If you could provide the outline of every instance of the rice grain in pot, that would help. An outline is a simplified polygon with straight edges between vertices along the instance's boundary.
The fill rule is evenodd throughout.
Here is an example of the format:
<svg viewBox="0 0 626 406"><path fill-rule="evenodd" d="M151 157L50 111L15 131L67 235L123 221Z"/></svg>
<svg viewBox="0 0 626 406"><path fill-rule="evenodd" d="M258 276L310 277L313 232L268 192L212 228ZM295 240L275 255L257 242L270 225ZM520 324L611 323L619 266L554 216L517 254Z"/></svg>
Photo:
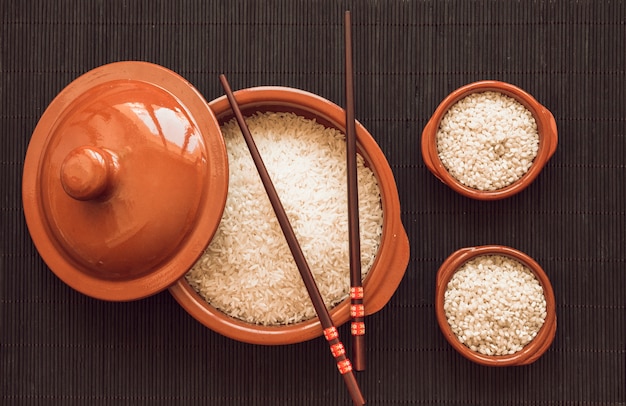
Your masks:
<svg viewBox="0 0 626 406"><path fill-rule="evenodd" d="M228 196L221 223L213 239L202 256L186 276L187 281L209 303L228 315L246 322L263 325L283 325L310 319L316 314L237 123L234 119L221 126L227 148L230 172ZM249 116L246 120L326 304L330 308L347 297L349 290L349 265L346 154L345 136L341 132L295 114L267 112ZM380 191L374 173L366 166L360 154L357 161L358 171L362 272L364 279L374 261L380 242L383 220Z"/></svg>
<svg viewBox="0 0 626 406"><path fill-rule="evenodd" d="M478 190L489 191L501 189L519 180L529 169L539 150L539 136L535 119L530 111L515 99L502 93L493 91L486 91L469 94L454 104L442 118L437 131L437 149L441 162L451 175L464 185Z"/></svg>
<svg viewBox="0 0 626 406"><path fill-rule="evenodd" d="M530 269L515 259L501 255L482 255L472 259L459 268L449 281L444 296L444 310L449 325L459 341L472 350L485 355L507 355L516 353L536 337L546 318L546 301L542 286Z"/></svg>

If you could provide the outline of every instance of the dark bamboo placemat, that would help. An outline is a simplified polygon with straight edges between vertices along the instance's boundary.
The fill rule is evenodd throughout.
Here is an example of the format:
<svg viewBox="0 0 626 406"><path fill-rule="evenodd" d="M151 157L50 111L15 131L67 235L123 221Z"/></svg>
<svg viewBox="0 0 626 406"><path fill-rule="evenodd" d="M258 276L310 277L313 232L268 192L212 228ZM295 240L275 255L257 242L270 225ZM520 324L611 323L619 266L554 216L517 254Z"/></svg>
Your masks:
<svg viewBox="0 0 626 406"><path fill-rule="evenodd" d="M367 320L368 369L357 376L371 405L485 405L626 404L626 210L624 181L626 173L626 1L521 1L314 1L294 0L152 1L5 0L0 6L3 21L0 30L0 218L2 226L0 249L0 403L4 405L284 405L349 405L349 398L323 339L282 347L263 347L234 342L203 327L184 312L167 292L132 303L108 303L84 297L59 281L38 256L24 223L20 187L24 154L36 122L55 95L72 80L96 66L119 60L146 60L166 66L184 76L210 100L222 95L218 74L225 73L234 89L273 84L302 88L343 105L342 12L350 7L354 26L357 118L370 130L386 154L395 175L401 198L403 220L411 241L411 260L400 288L387 307ZM480 79L500 79L526 89L555 114L559 129L559 149L531 188L503 202L477 202L459 196L435 179L423 165L419 142L423 126L439 102L456 87ZM527 253L541 263L551 279L557 299L558 329L553 346L539 361L526 367L491 369L468 363L447 344L436 326L433 305L435 270L457 248L490 243L509 245Z"/></svg>

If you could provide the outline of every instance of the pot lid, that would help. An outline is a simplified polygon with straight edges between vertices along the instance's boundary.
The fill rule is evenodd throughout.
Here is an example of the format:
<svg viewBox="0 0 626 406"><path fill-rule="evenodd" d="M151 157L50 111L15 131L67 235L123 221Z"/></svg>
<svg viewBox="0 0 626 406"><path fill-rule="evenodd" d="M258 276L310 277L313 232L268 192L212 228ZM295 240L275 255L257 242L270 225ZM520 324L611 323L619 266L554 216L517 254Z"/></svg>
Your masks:
<svg viewBox="0 0 626 406"><path fill-rule="evenodd" d="M88 72L69 84L51 103L42 116L34 131L26 154L23 177L23 205L29 232L42 258L57 276L76 290L99 299L121 301L143 298L165 289L185 274L200 256L214 234L223 214L228 187L228 167L226 149L217 120L200 93L181 76L163 67L149 63L129 61L105 65Z"/></svg>

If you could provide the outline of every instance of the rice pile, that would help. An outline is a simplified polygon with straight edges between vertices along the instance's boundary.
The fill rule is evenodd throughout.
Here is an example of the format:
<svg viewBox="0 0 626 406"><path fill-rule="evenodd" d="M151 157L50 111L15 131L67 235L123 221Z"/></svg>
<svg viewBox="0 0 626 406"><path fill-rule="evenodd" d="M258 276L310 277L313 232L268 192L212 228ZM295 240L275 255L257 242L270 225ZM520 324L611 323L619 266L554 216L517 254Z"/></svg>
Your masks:
<svg viewBox="0 0 626 406"><path fill-rule="evenodd" d="M537 335L546 318L546 303L542 287L530 269L518 261L508 257L497 255L485 255L474 258L463 265L453 276L447 286L444 301L444 309L448 322L459 341L474 351L487 355L508 355L519 351Z"/></svg>
<svg viewBox="0 0 626 406"><path fill-rule="evenodd" d="M520 179L529 169L538 152L539 140L536 121L529 110L515 99L498 92L486 91L468 95L453 105L442 119L437 134L437 150L442 163L451 175L464 185L478 190L491 191L503 188Z"/></svg>
<svg viewBox="0 0 626 406"><path fill-rule="evenodd" d="M228 153L230 174L228 194L224 214L215 236L199 260L186 275L187 282L210 304L228 315L247 322L262 325L282 325L306 320L316 315L312 304L237 123L234 119L221 126ZM267 112L247 117L246 121L283 205L328 309L348 297L350 283L349 266L346 149L345 136L341 132L295 114ZM366 276L374 261L380 242L383 218L379 186L373 172L365 166L360 154L357 159L362 265L362 275Z"/></svg>

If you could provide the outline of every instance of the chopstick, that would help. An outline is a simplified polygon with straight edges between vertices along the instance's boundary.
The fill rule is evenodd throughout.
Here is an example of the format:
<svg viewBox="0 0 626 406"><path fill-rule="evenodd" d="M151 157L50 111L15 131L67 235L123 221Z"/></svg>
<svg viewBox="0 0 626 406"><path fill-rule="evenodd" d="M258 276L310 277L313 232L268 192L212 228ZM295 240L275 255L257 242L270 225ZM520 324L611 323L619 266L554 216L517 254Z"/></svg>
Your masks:
<svg viewBox="0 0 626 406"><path fill-rule="evenodd" d="M358 371L363 371L365 367L365 333L363 291L361 271L360 235L359 226L359 214L356 141L355 110L354 104L353 61L351 22L351 16L350 11L346 11L344 20L345 36L345 65L346 99L346 132L347 154L347 176L349 228L350 286L350 292L351 304L350 311L352 319L351 326L354 368Z"/></svg>
<svg viewBox="0 0 626 406"><path fill-rule="evenodd" d="M271 179L262 159L225 75L221 74L219 78L243 135L263 184L292 254L299 270L304 283L323 328L324 335L329 345L339 371L343 377L348 390L355 405L364 405L365 401L353 372L352 365L346 355L345 348L339 338L338 332L327 309L289 220Z"/></svg>

